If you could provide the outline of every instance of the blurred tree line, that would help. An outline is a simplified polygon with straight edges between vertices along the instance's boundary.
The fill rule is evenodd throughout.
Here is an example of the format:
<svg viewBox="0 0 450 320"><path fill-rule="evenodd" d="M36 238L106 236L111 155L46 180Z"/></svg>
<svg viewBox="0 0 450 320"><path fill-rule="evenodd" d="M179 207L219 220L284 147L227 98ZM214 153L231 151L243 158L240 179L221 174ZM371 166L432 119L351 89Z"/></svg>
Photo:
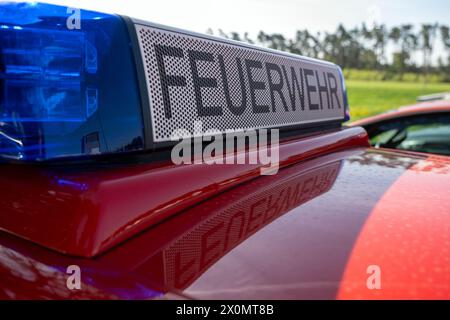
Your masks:
<svg viewBox="0 0 450 320"><path fill-rule="evenodd" d="M255 39L250 38L248 33L241 34L236 32L226 33L222 30L218 29L218 35L224 37L235 40L258 44L270 48L321 59L325 59L336 63L345 69L355 69L376 70L382 74L381 80L393 79L394 75L398 79L402 79L405 72L421 75L425 82L430 74L438 75L444 81L450 82L450 30L448 25L435 24L423 24L416 28L411 24L404 24L388 28L384 24L368 27L364 24L347 30L341 23L334 32L323 32L311 33L307 30L298 30L293 38L287 38L283 35L278 33L271 34L260 31ZM444 56L439 56L436 63L432 63L432 55L439 40L444 50ZM422 61L418 62L414 57L417 52L421 53ZM387 59L387 49L389 45L391 57ZM208 34L214 34L213 30L209 29Z"/></svg>

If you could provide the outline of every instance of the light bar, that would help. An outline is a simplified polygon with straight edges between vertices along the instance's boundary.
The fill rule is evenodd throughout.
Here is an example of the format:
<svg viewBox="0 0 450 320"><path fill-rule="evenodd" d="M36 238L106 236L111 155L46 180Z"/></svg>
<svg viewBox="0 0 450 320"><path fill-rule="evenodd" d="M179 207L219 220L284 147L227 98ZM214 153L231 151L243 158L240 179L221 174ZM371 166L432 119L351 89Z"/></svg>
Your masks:
<svg viewBox="0 0 450 320"><path fill-rule="evenodd" d="M149 23L120 16L33 2L29 3L0 3L0 158L27 161L40 161L68 157L153 150L171 145L171 136L177 130L183 129L195 135L194 129L196 121L202 121L204 130L220 131L271 128L287 130L321 127L326 124L338 124L348 120L348 106L344 82L340 68L330 63Z"/></svg>
<svg viewBox="0 0 450 320"><path fill-rule="evenodd" d="M84 155L142 149L144 141L143 122L135 68L128 30L122 19L117 16L40 3L0 3L0 155L5 158L30 161L51 159L65 156Z"/></svg>

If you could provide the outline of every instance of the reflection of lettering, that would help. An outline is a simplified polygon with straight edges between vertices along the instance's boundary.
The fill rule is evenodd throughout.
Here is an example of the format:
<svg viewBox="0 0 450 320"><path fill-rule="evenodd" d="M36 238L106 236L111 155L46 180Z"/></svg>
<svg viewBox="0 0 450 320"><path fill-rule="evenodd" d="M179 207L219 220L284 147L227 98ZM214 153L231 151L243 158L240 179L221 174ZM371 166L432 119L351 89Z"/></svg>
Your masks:
<svg viewBox="0 0 450 320"><path fill-rule="evenodd" d="M221 240L223 240L220 234L224 227L224 223L220 222L214 227L210 229L202 235L201 240L201 257L200 268L203 268L209 264L220 256L221 246Z"/></svg>
<svg viewBox="0 0 450 320"><path fill-rule="evenodd" d="M181 252L177 252L175 255L175 274L176 274L180 275L176 279L175 287L184 287L185 283L187 283L194 279L196 275L195 268L195 259L193 259L182 261L181 258Z"/></svg>
<svg viewBox="0 0 450 320"><path fill-rule="evenodd" d="M166 284L178 288L185 288L209 267L233 248L266 225L291 209L300 205L329 190L333 184L339 171L340 162L336 162L284 181L278 185L265 186L243 199L211 217L164 250L165 271Z"/></svg>

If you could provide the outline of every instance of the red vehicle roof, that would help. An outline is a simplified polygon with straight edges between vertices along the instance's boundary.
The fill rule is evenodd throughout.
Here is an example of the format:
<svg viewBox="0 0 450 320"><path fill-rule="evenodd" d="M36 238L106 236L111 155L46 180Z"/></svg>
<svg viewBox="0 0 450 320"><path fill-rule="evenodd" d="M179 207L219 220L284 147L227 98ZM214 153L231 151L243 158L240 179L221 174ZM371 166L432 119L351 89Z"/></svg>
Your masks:
<svg viewBox="0 0 450 320"><path fill-rule="evenodd" d="M80 219L73 226L66 224L67 238L50 227L46 231L38 224L34 234L31 225L19 231L28 238L59 251L70 251L81 256L96 256L89 259L59 253L4 232L0 233L0 298L153 298L171 294L192 298L214 299L307 298L341 299L366 298L450 298L450 265L448 261L450 217L450 162L448 158L404 153L369 148L366 134L360 127L322 134L308 138L290 140L280 152L286 162L278 174L251 179L235 176L239 181L222 190L215 176L229 183L228 172L209 172L206 180L213 181L215 192L206 194L203 201L181 207L178 214L169 216L138 234L144 227L139 219L130 220L124 229L118 227L119 209L108 225L111 238L118 232L120 241L104 244L100 241L94 246L102 232L86 233L96 227L105 228L100 218L105 218L106 211L88 211L96 222ZM41 225L52 224L51 220L58 218L56 209L48 218L38 212L29 210L32 197L49 206L44 190L30 188L22 201L3 198L3 209L9 205L9 217L16 211L23 214L13 219L17 225L26 225L26 219L44 220ZM126 179L119 172L99 175L98 183L91 185L105 197L110 193L120 203L120 193L109 188ZM126 195L131 199L118 208L128 205L131 213L158 209L150 192L146 197L137 192ZM65 279L67 265L78 264L84 272L82 291L67 291ZM375 264L382 269L382 290L369 290L366 285L367 267ZM75 211L71 206L74 194L94 205L99 199L81 196L79 191L60 195L59 201L67 204L59 214L73 216ZM164 170L135 166L130 179L152 180L151 172ZM45 243L44 231L50 235L55 242ZM186 196L168 204L178 205ZM85 174L79 182L91 182ZM81 209L90 208L86 203L79 202ZM133 232L120 234L126 228ZM289 154L289 147L298 152ZM131 218L123 215L122 222ZM82 246L81 239L90 245ZM3 213L2 225L7 221ZM183 179L189 186L191 180ZM319 148L317 141L324 141Z"/></svg>
<svg viewBox="0 0 450 320"><path fill-rule="evenodd" d="M421 114L427 114L445 112L450 112L450 100L441 100L439 101L434 101L418 103L410 106L406 106L377 115L369 117L355 121L350 124L352 126L363 126L382 121Z"/></svg>
<svg viewBox="0 0 450 320"><path fill-rule="evenodd" d="M216 194L260 175L260 164L235 165L222 165L219 171L216 166L194 164L178 166L168 161L146 164L132 165L103 169L89 169L67 170L63 167L49 168L38 166L13 166L5 165L0 167L2 183L0 189L4 204L21 204L17 207L9 205L0 210L0 227L4 230L60 252L85 257L91 257L99 254L150 226ZM279 165L283 167L325 153L356 146L367 146L367 137L363 128L349 128L324 134L306 137L281 143L279 150Z"/></svg>

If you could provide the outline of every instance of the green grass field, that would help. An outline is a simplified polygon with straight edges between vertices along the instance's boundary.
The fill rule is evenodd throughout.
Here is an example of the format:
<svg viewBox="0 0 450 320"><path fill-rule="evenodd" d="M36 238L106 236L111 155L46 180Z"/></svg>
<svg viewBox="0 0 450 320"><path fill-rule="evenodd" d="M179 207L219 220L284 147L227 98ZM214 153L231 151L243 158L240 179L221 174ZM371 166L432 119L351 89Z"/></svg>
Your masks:
<svg viewBox="0 0 450 320"><path fill-rule="evenodd" d="M380 113L388 110L415 103L417 96L427 94L447 91L450 92L450 83L430 83L425 87L423 83L417 82L381 81L347 80L346 83L348 94L351 117L351 121Z"/></svg>
<svg viewBox="0 0 450 320"><path fill-rule="evenodd" d="M417 83L422 82L423 84L425 78L423 74L407 72L402 74L403 75L389 71L365 70L359 69L343 69L345 79L350 80L375 81L393 81L410 82ZM427 75L427 82L432 83L440 83L445 82L445 77L441 74L434 74L436 73Z"/></svg>

